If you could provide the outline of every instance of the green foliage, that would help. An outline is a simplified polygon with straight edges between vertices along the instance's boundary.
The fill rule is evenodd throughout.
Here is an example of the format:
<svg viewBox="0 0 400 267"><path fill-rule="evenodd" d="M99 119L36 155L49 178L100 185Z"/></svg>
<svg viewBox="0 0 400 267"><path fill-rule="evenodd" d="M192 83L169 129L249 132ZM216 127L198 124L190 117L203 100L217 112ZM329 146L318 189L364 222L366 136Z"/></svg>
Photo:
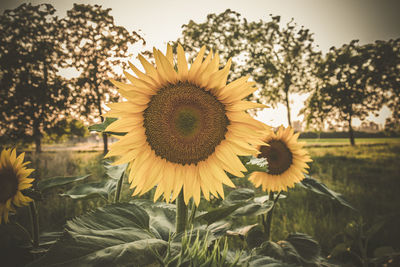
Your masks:
<svg viewBox="0 0 400 267"><path fill-rule="evenodd" d="M228 251L227 239L224 243L221 243L221 238L211 243L207 233L203 238L198 230L197 232L192 230L188 232L185 232L181 238L180 243L175 245L181 248L179 253L173 253L171 243L169 249L165 257L160 259L161 266L180 267L186 266L195 267L217 266L226 267L240 266L236 263L238 263L240 255L237 251L236 254Z"/></svg>
<svg viewBox="0 0 400 267"><path fill-rule="evenodd" d="M41 191L43 192L49 189L60 186L75 182L84 180L91 175L85 175L83 176L79 176L61 177L63 176L48 178L42 181L40 181L36 184L36 188Z"/></svg>
<svg viewBox="0 0 400 267"><path fill-rule="evenodd" d="M370 249L370 240L381 231L386 223L384 220L376 221L370 228L366 229L365 225L360 219L358 222L354 221L348 223L344 229L340 234L342 242L337 244L333 249L329 257L333 259L341 259L349 256L351 261L366 267L371 264L382 264L391 262L391 259L400 256L400 251L396 251L392 246L384 246L378 247L373 250L373 255L369 256L368 253Z"/></svg>
<svg viewBox="0 0 400 267"><path fill-rule="evenodd" d="M66 55L61 45L63 39L60 21L55 15L55 10L51 4L34 5L30 4L23 4L13 10L6 10L0 17L0 71L1 75L0 80L0 114L0 135L4 143L11 143L21 140L29 143L35 141L37 151L41 152L41 140L44 133L48 133L61 119L61 115L65 115L68 107L74 100L70 98L71 88L65 79L58 75L59 69L65 65Z"/></svg>
<svg viewBox="0 0 400 267"><path fill-rule="evenodd" d="M60 196L69 197L76 200L81 199L100 197L105 198L103 199L108 200L112 193L115 192L116 188L116 181L111 179L103 181L91 183L81 184L79 184L75 186L69 190L64 193L60 194L62 195Z"/></svg>
<svg viewBox="0 0 400 267"><path fill-rule="evenodd" d="M119 191L122 189L117 186L121 186L127 164L113 166L106 162L105 161L106 175L109 177L98 182L79 184L76 185L72 188L64 193L61 194L61 196L69 197L75 200L82 199L86 199L90 198L101 197L108 201L113 193L120 194L120 192L116 192L117 188ZM117 203L119 199L115 198L115 200Z"/></svg>
<svg viewBox="0 0 400 267"><path fill-rule="evenodd" d="M246 188L240 188L230 192L226 199L222 203L222 205L205 213L200 214L196 218L197 221L206 221L208 225L218 221L225 220L230 217L256 216L264 214L271 210L273 203L266 198L255 198L254 190Z"/></svg>
<svg viewBox="0 0 400 267"><path fill-rule="evenodd" d="M112 118L106 117L104 121L102 123L98 124L96 124L89 126L88 130L97 132L111 134L116 135L123 136L127 133L111 132L105 131L106 128L112 123L118 119L116 118Z"/></svg>
<svg viewBox="0 0 400 267"><path fill-rule="evenodd" d="M300 185L307 189L319 194L327 196L334 200L338 201L340 204L356 211L348 202L343 199L341 195L328 188L326 185L316 180L309 176L309 175L305 174L305 178L298 184Z"/></svg>
<svg viewBox="0 0 400 267"><path fill-rule="evenodd" d="M150 218L147 212L135 204L120 203L100 208L93 212L67 222L66 228L63 234L56 244L50 248L49 252L43 257L28 266L58 265L63 266L72 265L76 266L99 265L114 265L122 266L127 265L142 266L156 262L156 258L155 253L162 254L165 252L168 245L167 241L157 238L157 233L153 233L149 223Z"/></svg>

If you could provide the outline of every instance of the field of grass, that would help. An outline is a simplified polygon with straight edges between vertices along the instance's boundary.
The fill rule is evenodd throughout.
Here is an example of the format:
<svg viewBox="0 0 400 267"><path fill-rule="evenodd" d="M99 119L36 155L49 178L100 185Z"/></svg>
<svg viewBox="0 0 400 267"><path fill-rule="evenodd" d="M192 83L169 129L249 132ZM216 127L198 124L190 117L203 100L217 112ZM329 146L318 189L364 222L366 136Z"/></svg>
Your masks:
<svg viewBox="0 0 400 267"><path fill-rule="evenodd" d="M372 255L375 248L382 246L390 246L398 250L400 249L400 195L398 191L400 187L400 144L399 139L384 139L388 144L379 144L378 140L374 140L375 146L363 145L353 147L345 145L336 147L330 146L326 147L318 146L307 148L313 159L310 170L311 176L323 182L330 188L342 194L345 199L355 207L357 211L344 207L326 197L315 194L297 186L286 193L287 198L279 201L273 219L272 236L273 240L282 240L291 232L301 232L311 235L321 244L324 255L328 255L337 244L343 241L343 233L350 223L354 222L363 224L363 229L367 229L379 222L383 221L383 227L371 238L368 253ZM32 162L30 166L36 169L33 176L39 180L55 176L62 176L91 174L87 181L95 181L104 176L104 170L101 164L102 156L100 152L72 152L59 151L55 152L44 152L39 157L32 153L28 153L26 157ZM106 200L100 198L76 201L58 196L73 185L67 185L60 188L52 190L44 196L44 201L39 203L40 221L42 231L52 231L61 230L65 221L95 208L107 204ZM29 228L29 214L26 208L17 214L21 222L26 222L25 226ZM131 200L129 186L125 183L122 198L122 202ZM252 186L248 181L241 180L240 186ZM328 139L338 144L347 139ZM245 223L254 223L250 217ZM363 143L361 139L357 139L358 143ZM307 139L307 143L316 143ZM260 190L257 194L264 194ZM326 144L320 141L320 145Z"/></svg>
<svg viewBox="0 0 400 267"><path fill-rule="evenodd" d="M349 138L301 138L300 141L302 141L306 142L307 146L313 146L318 145L322 146L331 145L350 145L350 141ZM365 145L366 144L374 144L372 145L381 144L400 144L400 138L356 138L355 141L356 145L361 144Z"/></svg>

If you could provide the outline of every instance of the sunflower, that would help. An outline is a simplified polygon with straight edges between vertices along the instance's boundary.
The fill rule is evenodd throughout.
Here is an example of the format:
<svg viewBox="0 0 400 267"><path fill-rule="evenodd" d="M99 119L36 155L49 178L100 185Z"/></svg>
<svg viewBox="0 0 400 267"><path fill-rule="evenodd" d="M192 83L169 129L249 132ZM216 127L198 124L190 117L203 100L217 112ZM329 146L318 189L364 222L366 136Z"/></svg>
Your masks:
<svg viewBox="0 0 400 267"><path fill-rule="evenodd" d="M250 155L257 152L254 146L263 144L262 139L263 124L253 118L244 111L251 108L261 108L266 106L241 100L256 90L253 82L248 82L248 77L243 77L227 84L227 79L231 63L230 58L223 68L219 69L219 55L211 51L204 59L205 47L201 48L189 69L182 45L177 46L177 60L175 65L172 47L168 45L166 55L157 49L153 50L156 66L152 65L140 55L138 57L146 72L142 72L130 63L131 69L137 76L124 72L131 84L112 81L126 101L121 103L112 103L108 105L110 109L106 116L120 118L107 127L106 131L128 133L112 145L106 157L121 156L114 164L130 163L129 181L134 189L133 195L142 194L157 186L154 197L155 202L162 194L166 201L173 201L182 190L186 204L192 196L198 206L202 192L207 201L211 195L224 197L223 184L234 187L225 171L241 178L246 170L237 155Z"/></svg>
<svg viewBox="0 0 400 267"><path fill-rule="evenodd" d="M13 205L20 207L28 204L32 199L22 194L21 191L32 186L31 182L35 179L27 178L34 170L32 169L26 169L25 165L30 162L24 162L24 152L17 157L16 156L16 150L6 149L1 152L0 159L0 224L2 221L3 216L6 223L8 222L8 215L9 211L15 212Z"/></svg>
<svg viewBox="0 0 400 267"><path fill-rule="evenodd" d="M282 190L286 191L288 187L293 187L296 183L301 181L304 177L303 173L307 173L308 165L305 163L312 161L307 151L303 149L303 143L297 140L299 133L294 134L293 128L289 127L285 129L281 125L276 134L267 130L265 139L262 140L269 145L266 146L262 145L257 148L261 153L257 156L266 158L268 163L268 168L267 172L253 172L248 179L257 187L262 186L263 191L278 191Z"/></svg>

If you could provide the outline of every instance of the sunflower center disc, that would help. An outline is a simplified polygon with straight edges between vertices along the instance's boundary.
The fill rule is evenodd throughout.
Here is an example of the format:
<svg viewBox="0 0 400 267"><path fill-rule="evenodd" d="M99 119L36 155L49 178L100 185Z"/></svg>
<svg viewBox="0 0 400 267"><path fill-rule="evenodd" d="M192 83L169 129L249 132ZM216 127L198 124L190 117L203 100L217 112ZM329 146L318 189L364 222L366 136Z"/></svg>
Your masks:
<svg viewBox="0 0 400 267"><path fill-rule="evenodd" d="M279 175L286 171L291 166L292 162L292 153L282 141L277 140L273 140L268 142L269 146L261 146L260 151L261 153L257 156L267 158L268 164L268 173L274 175Z"/></svg>
<svg viewBox="0 0 400 267"><path fill-rule="evenodd" d="M18 180L14 171L12 168L2 168L4 169L0 169L0 203L6 203L7 200L15 195L18 189Z"/></svg>
<svg viewBox="0 0 400 267"><path fill-rule="evenodd" d="M223 104L218 101L212 94L197 86L187 83L178 83L160 89L158 93L151 98L147 108L144 112L144 124L146 137L148 142L157 155L171 162L182 164L187 164L196 163L206 159L215 151L215 147L219 145L224 138L229 123Z"/></svg>

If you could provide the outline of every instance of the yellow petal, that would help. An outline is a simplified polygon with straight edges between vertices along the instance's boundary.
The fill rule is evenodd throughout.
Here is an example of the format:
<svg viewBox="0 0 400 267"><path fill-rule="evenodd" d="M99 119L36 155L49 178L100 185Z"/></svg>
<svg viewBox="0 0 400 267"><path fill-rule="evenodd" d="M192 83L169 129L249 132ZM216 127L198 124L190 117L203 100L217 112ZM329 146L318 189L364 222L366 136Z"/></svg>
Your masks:
<svg viewBox="0 0 400 267"><path fill-rule="evenodd" d="M185 54L183 49L181 45L178 42L177 53L178 61L177 66L178 64L178 79L182 81L186 81L188 76L188 66Z"/></svg>
<svg viewBox="0 0 400 267"><path fill-rule="evenodd" d="M193 81L194 80L199 69L201 65L205 51L206 47L204 45L200 50L193 63L190 68L188 75L189 80Z"/></svg>

